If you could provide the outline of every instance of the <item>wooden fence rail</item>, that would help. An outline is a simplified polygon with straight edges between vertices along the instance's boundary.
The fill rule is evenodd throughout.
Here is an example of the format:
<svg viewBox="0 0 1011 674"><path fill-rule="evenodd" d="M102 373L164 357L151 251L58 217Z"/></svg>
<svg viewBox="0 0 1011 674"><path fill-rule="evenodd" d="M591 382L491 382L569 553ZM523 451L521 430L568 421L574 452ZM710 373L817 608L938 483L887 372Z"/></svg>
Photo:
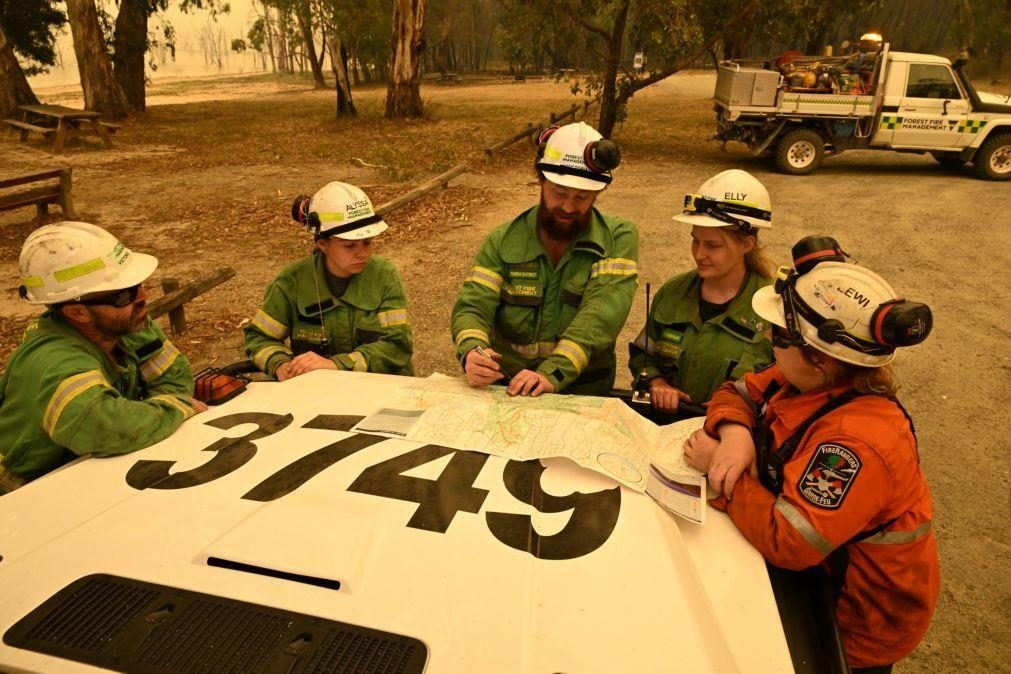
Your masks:
<svg viewBox="0 0 1011 674"><path fill-rule="evenodd" d="M223 267L216 270L209 275L198 279L180 287L177 279L167 278L163 280L163 288L166 292L163 296L151 302L148 307L148 313L152 319L157 318L165 314L169 314L171 327L175 334L179 334L185 330L185 317L183 311L184 304L235 276L236 272L233 267Z"/></svg>
<svg viewBox="0 0 1011 674"><path fill-rule="evenodd" d="M486 158L490 161L496 153L525 138L531 138L536 129L561 122L571 117L575 121L576 113L581 109L584 120L590 106L599 101L599 97L592 99L586 99L580 104L574 104L566 110L559 113L550 112L548 122L537 125L530 123L521 131L485 149Z"/></svg>
<svg viewBox="0 0 1011 674"><path fill-rule="evenodd" d="M447 188L450 180L469 170L465 164L459 164L451 169L410 191L390 201L380 205L375 210L377 214L384 215L407 204L416 199L440 187Z"/></svg>

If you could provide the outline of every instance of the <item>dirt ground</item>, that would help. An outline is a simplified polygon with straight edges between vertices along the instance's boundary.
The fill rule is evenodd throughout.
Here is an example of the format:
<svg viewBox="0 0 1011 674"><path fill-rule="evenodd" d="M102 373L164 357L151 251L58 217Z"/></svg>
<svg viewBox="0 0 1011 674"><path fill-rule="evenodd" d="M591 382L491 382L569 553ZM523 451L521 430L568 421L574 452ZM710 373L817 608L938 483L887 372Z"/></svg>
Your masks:
<svg viewBox="0 0 1011 674"><path fill-rule="evenodd" d="M310 241L287 217L291 198L338 179L362 185L379 204L461 161L471 169L449 187L389 215L391 230L377 246L401 268L411 302L418 374L456 373L449 330L449 310L482 238L495 226L536 201L531 147L523 141L487 164L482 148L570 104L569 83L493 81L423 88L429 119L402 124L381 120L382 89L357 91L360 118L353 122L333 120L331 92L313 91L307 80L248 77L159 84L152 89L149 110L117 134L115 150L99 150L94 144L71 146L63 158L52 158L40 140L19 146L13 133L0 138L0 178L60 164L74 168L74 197L81 219L109 228L133 248L158 255L161 263L153 283L168 275L185 280L222 265L235 266L237 278L186 305L189 331L173 339L199 368L242 359L240 327L254 314L266 284L286 262L309 251ZM614 183L597 201L601 210L633 219L641 229L641 281L655 285L691 267L687 229L671 221L684 196L716 172L736 166L752 172L769 187L774 203L774 228L762 237L775 260L787 261L791 243L808 234L831 233L860 262L884 274L904 296L930 303L935 315L935 332L926 343L901 353L897 360L902 400L916 421L922 461L932 487L942 567L941 601L928 636L897 671L1004 671L1009 644L1009 506L1006 419L1011 388L1008 320L1011 246L1009 185L975 180L965 171L944 170L929 157L859 151L829 159L821 170L808 177L782 176L741 148L710 143L712 74L686 72L635 96L628 121L616 134L625 154ZM38 223L29 209L0 215L0 362L5 361L33 311L17 299L17 255L23 239ZM645 317L640 298L619 341L619 359ZM53 92L42 98L74 104L74 93Z"/></svg>

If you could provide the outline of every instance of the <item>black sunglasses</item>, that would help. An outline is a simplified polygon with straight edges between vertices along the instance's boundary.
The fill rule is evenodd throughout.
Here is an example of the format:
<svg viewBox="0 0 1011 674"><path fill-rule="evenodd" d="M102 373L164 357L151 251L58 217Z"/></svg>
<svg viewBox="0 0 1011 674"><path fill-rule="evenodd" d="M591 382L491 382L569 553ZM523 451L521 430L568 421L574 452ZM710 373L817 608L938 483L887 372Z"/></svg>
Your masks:
<svg viewBox="0 0 1011 674"><path fill-rule="evenodd" d="M793 347L802 347L805 343L801 337L792 335L787 329L777 326L772 327L771 339L773 346L781 349L785 349Z"/></svg>
<svg viewBox="0 0 1011 674"><path fill-rule="evenodd" d="M136 301L141 287L141 283L131 287L116 291L110 294L94 298L78 300L76 303L84 305L95 306L112 306L118 308L123 308L132 304Z"/></svg>

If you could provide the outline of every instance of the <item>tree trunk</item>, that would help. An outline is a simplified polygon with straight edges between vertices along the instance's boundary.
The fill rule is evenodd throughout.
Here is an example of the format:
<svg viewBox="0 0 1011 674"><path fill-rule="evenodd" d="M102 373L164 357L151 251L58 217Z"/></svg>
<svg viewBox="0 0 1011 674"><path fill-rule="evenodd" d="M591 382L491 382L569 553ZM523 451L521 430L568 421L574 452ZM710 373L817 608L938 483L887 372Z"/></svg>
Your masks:
<svg viewBox="0 0 1011 674"><path fill-rule="evenodd" d="M274 10L276 17L272 24L274 32L274 44L277 50L278 73L286 75L289 71L288 51L285 37L283 16L280 7ZM268 8L268 14L271 9Z"/></svg>
<svg viewBox="0 0 1011 674"><path fill-rule="evenodd" d="M394 9L392 25L391 54L389 61L389 80L385 108L385 118L416 118L423 116L423 106L420 94L420 71L421 57L425 49L423 32L425 0L394 0Z"/></svg>
<svg viewBox="0 0 1011 674"><path fill-rule="evenodd" d="M355 117L357 113L352 97L350 81L347 66L347 53L343 45L343 41L335 35L331 37L330 44L331 65L335 76L336 102L336 117L343 117L348 116Z"/></svg>
<svg viewBox="0 0 1011 674"><path fill-rule="evenodd" d="M121 119L127 116L130 106L128 101L114 75L111 61L105 46L94 0L66 0L68 15L85 101L85 107L102 113L114 119Z"/></svg>
<svg viewBox="0 0 1011 674"><path fill-rule="evenodd" d="M0 28L0 116L9 117L19 117L18 105L39 104L37 97L32 90L14 53L12 44L8 42L2 28Z"/></svg>
<svg viewBox="0 0 1011 674"><path fill-rule="evenodd" d="M315 50L310 11L307 5L302 5L296 13L297 18L299 25L305 44L306 53L312 70L314 82L314 88L319 89L326 88L322 70L322 66Z"/></svg>
<svg viewBox="0 0 1011 674"><path fill-rule="evenodd" d="M623 41L629 8L630 0L625 0L619 9L608 43L608 54L607 63L604 74L601 96L601 109L597 129L604 138L610 138L618 119L619 106L617 92L617 76L621 61Z"/></svg>
<svg viewBox="0 0 1011 674"><path fill-rule="evenodd" d="M114 54L112 60L116 79L131 106L136 109L142 111L146 109L145 80L145 59L148 46L147 36L148 30L148 16L144 0L121 0L114 33Z"/></svg>

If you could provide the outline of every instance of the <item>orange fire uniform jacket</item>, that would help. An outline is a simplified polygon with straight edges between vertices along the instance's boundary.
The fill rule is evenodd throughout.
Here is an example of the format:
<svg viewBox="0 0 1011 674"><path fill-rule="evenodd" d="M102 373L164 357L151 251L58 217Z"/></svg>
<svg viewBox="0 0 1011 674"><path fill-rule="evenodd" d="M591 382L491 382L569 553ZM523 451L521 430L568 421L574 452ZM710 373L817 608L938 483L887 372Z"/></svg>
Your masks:
<svg viewBox="0 0 1011 674"><path fill-rule="evenodd" d="M912 425L897 403L880 395L863 395L831 411L812 423L780 470L781 493L775 494L748 473L735 486L732 501L718 500L713 505L726 510L737 527L771 564L796 571L822 563L839 589L836 612L850 666L865 667L895 663L913 650L925 634L936 604L939 588L939 569L929 489L920 467ZM754 429L765 392L780 388L768 399L764 418L770 432L771 446L777 448L825 404L848 388L802 394L788 384L776 365L732 383L725 383L715 394L709 406L705 429L714 437L719 424L733 422Z"/></svg>

